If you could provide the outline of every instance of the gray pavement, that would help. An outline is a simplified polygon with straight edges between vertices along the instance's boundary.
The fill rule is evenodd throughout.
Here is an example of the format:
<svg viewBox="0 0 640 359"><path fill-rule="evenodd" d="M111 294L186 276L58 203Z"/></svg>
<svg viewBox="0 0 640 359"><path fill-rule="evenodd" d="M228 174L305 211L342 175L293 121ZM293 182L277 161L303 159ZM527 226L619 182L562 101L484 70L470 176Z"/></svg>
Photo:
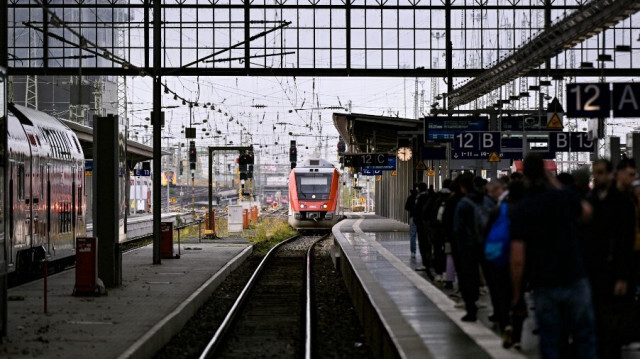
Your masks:
<svg viewBox="0 0 640 359"><path fill-rule="evenodd" d="M38 280L9 290L10 300L8 304L8 335L0 345L0 358L149 358L172 337L197 310L229 273L245 260L251 252L251 247L246 244L209 241L201 243L182 243L180 259L163 259L161 265L152 265L152 247L148 246L123 254L123 285L117 288L108 289L107 295L96 297L72 297L75 280L75 269L48 277L48 313L44 314L43 280Z"/></svg>
<svg viewBox="0 0 640 359"><path fill-rule="evenodd" d="M488 291L483 287L479 301L478 323L466 323L459 320L465 313L463 307L456 307L456 303L461 302L455 286L449 290L429 280L425 272L416 272L415 268L421 266L421 259L418 252L417 258L410 258L408 225L397 221L371 214L351 213L348 218L334 226L334 234L339 233L336 237L340 245L350 247L349 253L359 256L364 264L357 267L368 272L363 278L372 278L376 281L375 285L385 292L376 291L380 305L379 311L390 316L389 320L397 324L399 320L391 315L402 316L402 325L398 325L398 332L403 334L398 343L410 344L407 357L420 357L414 348L423 348L423 357L429 356L446 358L453 357L482 357L488 355L495 358L540 357L538 349L538 337L533 334L535 323L533 312L533 301L527 297L531 312L524 324L521 353L514 349L506 350L501 347L501 340L497 325L489 321L488 317L492 312ZM640 358L640 342L623 348L622 358L628 359ZM395 304L393 310L389 310L389 299ZM414 340L419 337L422 342L419 346Z"/></svg>

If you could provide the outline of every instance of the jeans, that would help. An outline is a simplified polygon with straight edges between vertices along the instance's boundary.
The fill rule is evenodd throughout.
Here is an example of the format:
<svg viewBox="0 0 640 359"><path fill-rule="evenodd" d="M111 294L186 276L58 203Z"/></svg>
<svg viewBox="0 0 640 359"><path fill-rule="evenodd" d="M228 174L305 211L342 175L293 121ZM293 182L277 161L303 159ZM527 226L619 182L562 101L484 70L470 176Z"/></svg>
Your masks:
<svg viewBox="0 0 640 359"><path fill-rule="evenodd" d="M409 230L410 236L410 249L411 253L415 254L416 252L417 229L413 218L412 216L409 220L410 232Z"/></svg>
<svg viewBox="0 0 640 359"><path fill-rule="evenodd" d="M571 335L578 357L582 359L597 358L596 349L595 320L592 306L590 285L586 279L581 279L564 286L541 288L536 288L533 292L536 318L539 330L540 346L542 357L546 359L555 359L561 356L560 351L567 341L567 335Z"/></svg>

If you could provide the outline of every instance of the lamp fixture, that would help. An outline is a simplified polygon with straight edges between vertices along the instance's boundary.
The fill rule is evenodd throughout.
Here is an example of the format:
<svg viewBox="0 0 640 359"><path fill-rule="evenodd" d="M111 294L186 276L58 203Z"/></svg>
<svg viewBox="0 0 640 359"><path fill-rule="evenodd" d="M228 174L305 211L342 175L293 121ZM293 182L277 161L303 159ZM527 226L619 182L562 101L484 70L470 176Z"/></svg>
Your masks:
<svg viewBox="0 0 640 359"><path fill-rule="evenodd" d="M613 61L612 56L609 54L608 54L603 53L598 55L597 60L600 61L604 62L607 61Z"/></svg>

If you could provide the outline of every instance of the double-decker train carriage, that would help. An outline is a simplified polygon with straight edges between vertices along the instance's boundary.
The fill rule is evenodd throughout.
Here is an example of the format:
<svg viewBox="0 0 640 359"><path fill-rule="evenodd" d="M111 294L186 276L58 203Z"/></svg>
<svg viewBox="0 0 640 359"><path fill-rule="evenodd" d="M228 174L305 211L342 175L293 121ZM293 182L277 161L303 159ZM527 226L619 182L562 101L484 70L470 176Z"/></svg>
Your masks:
<svg viewBox="0 0 640 359"><path fill-rule="evenodd" d="M306 229L325 229L329 230L340 220L338 203L339 197L339 184L340 176L334 165L323 159L308 159L290 171L289 184L289 223L293 228L301 230Z"/></svg>
<svg viewBox="0 0 640 359"><path fill-rule="evenodd" d="M85 235L86 229L85 217L86 211L84 176L84 156L78 139L75 133L55 118L45 113L21 106L10 104L7 118L8 146L6 153L8 157L8 221L6 230L8 271L20 276L28 275L40 271L42 260L46 258L54 261L63 258L73 258L76 237Z"/></svg>

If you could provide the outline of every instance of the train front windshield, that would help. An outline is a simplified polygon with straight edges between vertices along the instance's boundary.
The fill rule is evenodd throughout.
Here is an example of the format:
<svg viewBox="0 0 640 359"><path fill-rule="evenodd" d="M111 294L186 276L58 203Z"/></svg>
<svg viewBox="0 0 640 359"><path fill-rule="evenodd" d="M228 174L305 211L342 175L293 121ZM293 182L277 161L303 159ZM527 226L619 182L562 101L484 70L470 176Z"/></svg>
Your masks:
<svg viewBox="0 0 640 359"><path fill-rule="evenodd" d="M332 181L332 173L302 173L300 174L296 174L296 181L298 192L298 198L304 200L324 200L329 199Z"/></svg>

